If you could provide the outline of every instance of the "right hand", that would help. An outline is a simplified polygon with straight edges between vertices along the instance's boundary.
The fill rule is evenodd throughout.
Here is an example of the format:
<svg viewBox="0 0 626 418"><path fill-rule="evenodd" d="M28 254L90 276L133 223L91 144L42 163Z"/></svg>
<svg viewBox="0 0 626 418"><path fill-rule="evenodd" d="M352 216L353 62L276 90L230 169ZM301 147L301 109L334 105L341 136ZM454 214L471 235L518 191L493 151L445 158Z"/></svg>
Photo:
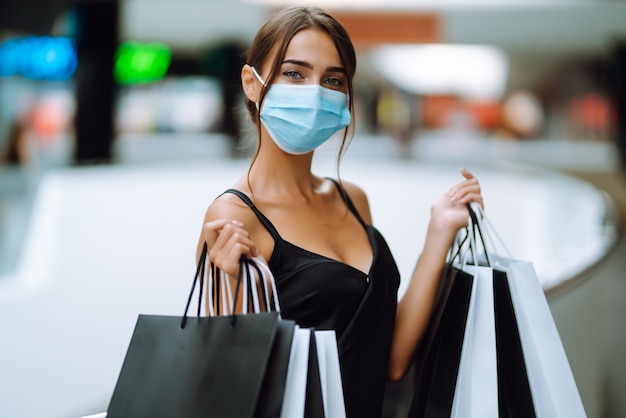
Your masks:
<svg viewBox="0 0 626 418"><path fill-rule="evenodd" d="M471 202L476 202L482 207L484 207L483 198L480 185L477 179L468 171L462 168L461 173L465 179L457 184L440 197L431 207L431 214L432 218L437 220L439 224L444 226L445 229L450 231L455 234L458 230L467 226L469 215L467 204Z"/></svg>
<svg viewBox="0 0 626 418"><path fill-rule="evenodd" d="M221 270L232 277L237 277L239 270L241 255L251 258L259 256L259 252L252 240L250 239L248 231L243 228L243 224L239 221L227 219L218 219L204 224L203 229L203 233L204 239L207 244L209 260L213 263Z"/></svg>

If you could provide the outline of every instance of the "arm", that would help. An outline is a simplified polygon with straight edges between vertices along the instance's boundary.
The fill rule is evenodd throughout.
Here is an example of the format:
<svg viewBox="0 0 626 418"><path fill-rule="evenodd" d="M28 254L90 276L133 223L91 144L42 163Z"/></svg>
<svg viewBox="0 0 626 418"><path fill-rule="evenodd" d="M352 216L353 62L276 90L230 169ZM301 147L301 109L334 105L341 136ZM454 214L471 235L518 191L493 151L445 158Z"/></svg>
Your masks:
<svg viewBox="0 0 626 418"><path fill-rule="evenodd" d="M446 257L457 231L467 225L468 214L466 204L474 200L483 205L479 183L467 170L461 170L462 175L467 179L449 190L434 203L431 209L431 216L424 244L424 249L411 278L410 284L398 304L391 349L388 377L391 381L396 381L402 378L408 368L429 321L439 280L446 262Z"/></svg>

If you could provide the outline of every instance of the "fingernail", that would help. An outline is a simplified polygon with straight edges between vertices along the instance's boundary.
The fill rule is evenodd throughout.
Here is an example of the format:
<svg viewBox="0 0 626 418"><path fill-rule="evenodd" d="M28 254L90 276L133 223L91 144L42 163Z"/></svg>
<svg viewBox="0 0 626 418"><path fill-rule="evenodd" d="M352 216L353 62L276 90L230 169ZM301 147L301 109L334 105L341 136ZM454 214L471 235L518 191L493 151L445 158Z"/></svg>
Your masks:
<svg viewBox="0 0 626 418"><path fill-rule="evenodd" d="M231 223L237 226L243 226L243 223L239 221L235 220L232 220Z"/></svg>

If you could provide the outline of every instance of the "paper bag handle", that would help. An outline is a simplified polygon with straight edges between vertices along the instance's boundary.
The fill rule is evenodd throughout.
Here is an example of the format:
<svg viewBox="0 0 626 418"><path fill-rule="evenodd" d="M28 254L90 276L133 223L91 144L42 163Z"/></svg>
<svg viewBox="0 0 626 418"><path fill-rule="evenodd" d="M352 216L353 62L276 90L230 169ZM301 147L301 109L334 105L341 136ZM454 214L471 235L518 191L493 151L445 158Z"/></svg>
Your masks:
<svg viewBox="0 0 626 418"><path fill-rule="evenodd" d="M261 312L257 287L250 270L251 266L256 272L261 284L260 288L265 307L269 311L280 312L280 307L275 279L266 263L262 260L249 259L242 255L240 261L240 266L237 279L234 297L228 279L224 280L225 274L211 263L210 277L208 285L209 299L213 302L213 288L214 282L218 290L217 301L219 310L220 297L224 298L221 302L229 306L232 319L232 326L235 322L235 305L241 291L243 299L244 314L248 312L248 297L250 296L255 314ZM185 328L189 310L197 282L199 282L197 316L199 317L201 313L202 299L204 291L204 279L206 275L206 266L208 255L208 247L205 241L202 249L181 322L181 328ZM221 289L220 284L223 280L225 284L226 290ZM210 306L211 316L214 316L213 307Z"/></svg>

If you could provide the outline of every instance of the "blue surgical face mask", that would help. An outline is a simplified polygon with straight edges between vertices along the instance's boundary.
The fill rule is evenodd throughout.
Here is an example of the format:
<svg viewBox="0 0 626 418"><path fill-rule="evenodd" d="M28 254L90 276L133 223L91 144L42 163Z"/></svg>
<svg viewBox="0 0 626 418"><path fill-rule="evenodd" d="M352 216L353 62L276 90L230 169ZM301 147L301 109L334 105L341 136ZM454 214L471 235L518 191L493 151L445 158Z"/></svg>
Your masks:
<svg viewBox="0 0 626 418"><path fill-rule="evenodd" d="M348 96L344 93L322 87L316 84L297 85L287 84L272 84L266 94L260 113L260 119L277 146L287 153L298 155L311 152L325 142L335 133L349 125L351 117L348 107ZM253 67L254 73L261 83L266 85Z"/></svg>

